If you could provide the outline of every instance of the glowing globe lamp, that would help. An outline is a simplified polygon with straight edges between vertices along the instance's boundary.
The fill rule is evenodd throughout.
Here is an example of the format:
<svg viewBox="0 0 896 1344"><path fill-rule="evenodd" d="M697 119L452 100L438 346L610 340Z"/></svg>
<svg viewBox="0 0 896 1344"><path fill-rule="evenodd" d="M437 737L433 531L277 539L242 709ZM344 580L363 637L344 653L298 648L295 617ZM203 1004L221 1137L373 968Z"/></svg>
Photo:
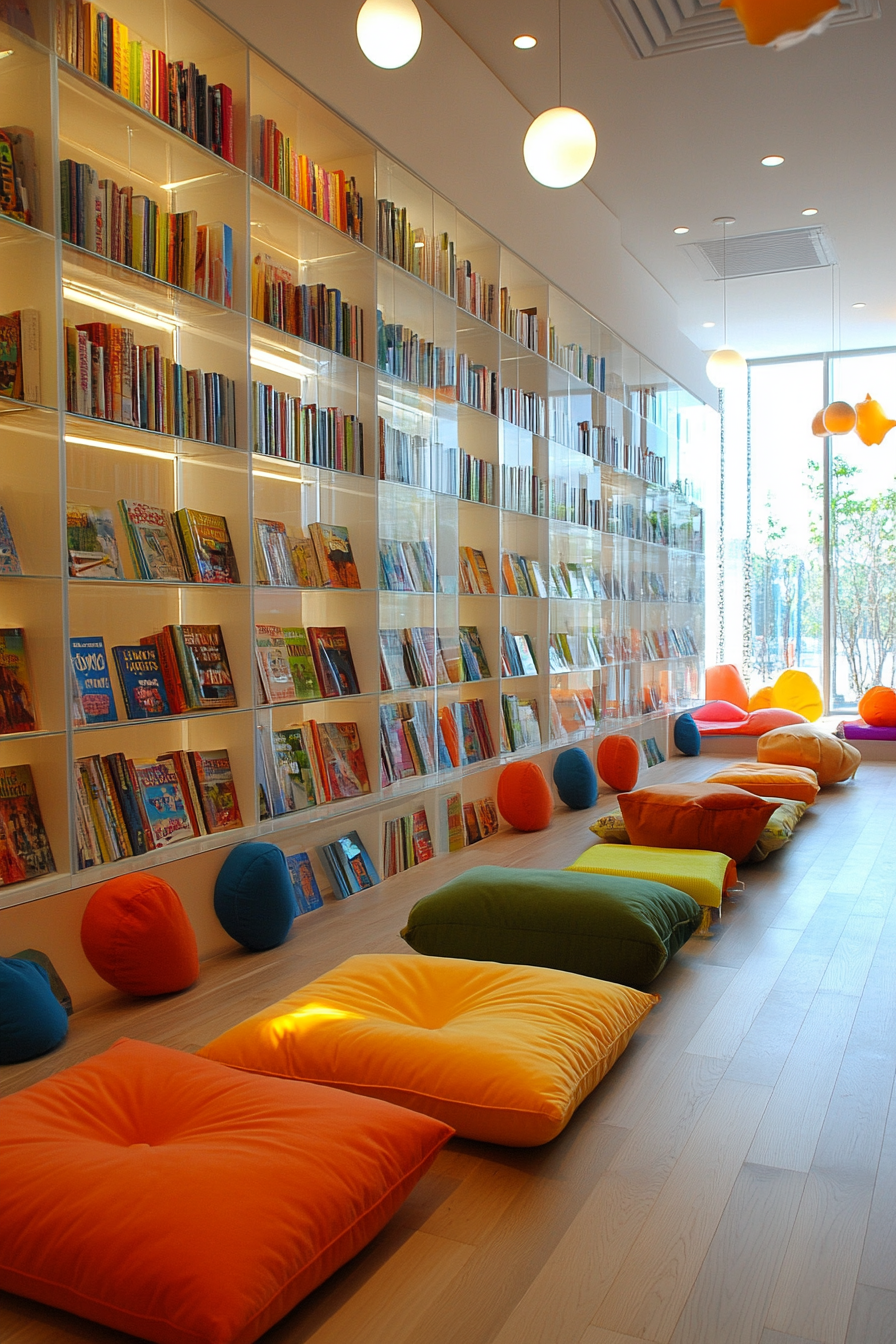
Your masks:
<svg viewBox="0 0 896 1344"><path fill-rule="evenodd" d="M707 376L716 388L724 389L734 386L745 377L747 370L746 362L742 355L731 347L723 346L718 349L709 357L706 367Z"/></svg>
<svg viewBox="0 0 896 1344"><path fill-rule="evenodd" d="M827 433L824 422L824 408L814 416L811 427L813 435L817 437L825 437Z"/></svg>
<svg viewBox="0 0 896 1344"><path fill-rule="evenodd" d="M779 50L792 45L812 34L821 32L839 8L838 0L721 0L721 8L733 9L744 28L748 42L753 45L774 46Z"/></svg>
<svg viewBox="0 0 896 1344"><path fill-rule="evenodd" d="M595 131L586 117L574 109L566 107L554 107L539 115L532 123L524 139L523 150L524 161L531 176L542 185L553 188L564 188L579 182L591 168L596 154L597 142Z"/></svg>
<svg viewBox="0 0 896 1344"><path fill-rule="evenodd" d="M880 403L874 399L868 394L865 400L858 403L855 408L856 412L856 434L866 446L880 445L888 432L896 426L896 421L887 418Z"/></svg>
<svg viewBox="0 0 896 1344"><path fill-rule="evenodd" d="M413 0L366 0L359 11L356 27L358 42L364 54L372 64L385 69L394 69L406 65L417 52L422 36L422 21Z"/></svg>
<svg viewBox="0 0 896 1344"><path fill-rule="evenodd" d="M827 433L834 435L842 435L850 432L856 427L856 411L850 404L842 401L834 401L827 406L823 413L823 422Z"/></svg>

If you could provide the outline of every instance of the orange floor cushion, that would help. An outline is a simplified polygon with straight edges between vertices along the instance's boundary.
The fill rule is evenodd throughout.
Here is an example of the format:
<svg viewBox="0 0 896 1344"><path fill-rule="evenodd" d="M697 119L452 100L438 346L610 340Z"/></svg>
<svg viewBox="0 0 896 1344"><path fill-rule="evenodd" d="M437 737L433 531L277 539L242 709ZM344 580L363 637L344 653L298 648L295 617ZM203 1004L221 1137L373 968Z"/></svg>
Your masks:
<svg viewBox="0 0 896 1344"><path fill-rule="evenodd" d="M633 845L661 848L704 850L728 855L736 864L742 862L752 850L772 813L776 810L776 805L742 789L724 784L693 783L657 786L619 795L619 803L626 829Z"/></svg>
<svg viewBox="0 0 896 1344"><path fill-rule="evenodd" d="M625 734L610 734L602 739L599 744L596 758L597 770L600 777L612 790L625 791L633 789L637 783L640 769L641 757L638 746L634 739Z"/></svg>
<svg viewBox="0 0 896 1344"><path fill-rule="evenodd" d="M85 908L81 926L81 943L87 959L102 978L122 992L136 996L154 996L180 991L192 985L199 977L199 962L196 936L177 891L155 873L144 871L120 875L105 882L96 889Z"/></svg>
<svg viewBox="0 0 896 1344"><path fill-rule="evenodd" d="M879 684L865 692L858 704L859 715L866 724L875 727L896 727L896 690Z"/></svg>
<svg viewBox="0 0 896 1344"><path fill-rule="evenodd" d="M554 1138L623 1051L637 1027L658 998L621 985L553 969L430 956L371 954L352 957L330 972L221 1035L199 1053L241 1069L316 1082L394 1102L442 1119L464 1137L513 1146L535 1146Z"/></svg>
<svg viewBox="0 0 896 1344"><path fill-rule="evenodd" d="M857 748L812 724L801 724L778 728L762 736L757 743L757 758L759 762L802 766L814 770L820 787L852 778L861 762L861 754Z"/></svg>
<svg viewBox="0 0 896 1344"><path fill-rule="evenodd" d="M378 1234L452 1134L448 1125L377 1100L238 1072L182 1052L124 1039L110 1049L0 1102L0 1288L160 1344L250 1344Z"/></svg>
<svg viewBox="0 0 896 1344"><path fill-rule="evenodd" d="M749 762L733 764L709 777L706 782L731 785L766 798L782 798L804 802L809 806L815 801L819 788L817 777L813 770L804 767L779 765L769 763Z"/></svg>
<svg viewBox="0 0 896 1344"><path fill-rule="evenodd" d="M748 692L739 668L734 664L726 664L706 668L705 676L706 696L708 700L726 701L745 711L748 707Z"/></svg>
<svg viewBox="0 0 896 1344"><path fill-rule="evenodd" d="M553 798L546 777L537 763L530 761L510 762L503 770L499 778L496 798L498 810L509 825L518 830L528 832L546 829L551 823L553 811Z"/></svg>

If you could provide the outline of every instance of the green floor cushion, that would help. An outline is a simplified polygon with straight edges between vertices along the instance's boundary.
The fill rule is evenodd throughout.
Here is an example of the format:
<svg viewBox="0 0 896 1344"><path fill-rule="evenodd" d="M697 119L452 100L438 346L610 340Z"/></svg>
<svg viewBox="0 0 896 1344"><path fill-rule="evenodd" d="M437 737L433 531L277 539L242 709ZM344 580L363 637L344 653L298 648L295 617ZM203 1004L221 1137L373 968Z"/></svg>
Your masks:
<svg viewBox="0 0 896 1344"><path fill-rule="evenodd" d="M698 933L708 933L711 924L719 919L723 893L733 890L738 884L736 864L725 854L703 850L667 849L640 846L598 844L588 849L565 871L630 877L665 884L689 895L703 908L703 920Z"/></svg>
<svg viewBox="0 0 896 1344"><path fill-rule="evenodd" d="M764 860L771 853L784 847L793 836L796 826L809 805L802 800L768 799L777 802L779 806L769 819L750 853L743 862L752 863ZM589 829L606 843L628 845L631 841L621 812L618 808L593 821Z"/></svg>
<svg viewBox="0 0 896 1344"><path fill-rule="evenodd" d="M472 868L414 905L402 936L414 950L425 955L546 967L638 987L650 983L673 955L700 925L703 916L698 903L682 891L655 881L563 871L530 870L485 866Z"/></svg>

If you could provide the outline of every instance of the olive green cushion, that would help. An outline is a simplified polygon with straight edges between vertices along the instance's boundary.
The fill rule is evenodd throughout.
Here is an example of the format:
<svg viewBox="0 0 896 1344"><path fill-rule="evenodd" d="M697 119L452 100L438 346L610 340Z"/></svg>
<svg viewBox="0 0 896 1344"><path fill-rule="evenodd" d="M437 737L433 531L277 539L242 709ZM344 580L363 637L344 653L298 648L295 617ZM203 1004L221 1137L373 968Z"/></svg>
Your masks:
<svg viewBox="0 0 896 1344"><path fill-rule="evenodd" d="M484 866L471 869L413 905L401 937L417 952L427 955L546 967L638 987L651 983L672 956L701 924L702 909L690 895L659 882L581 872L532 870Z"/></svg>

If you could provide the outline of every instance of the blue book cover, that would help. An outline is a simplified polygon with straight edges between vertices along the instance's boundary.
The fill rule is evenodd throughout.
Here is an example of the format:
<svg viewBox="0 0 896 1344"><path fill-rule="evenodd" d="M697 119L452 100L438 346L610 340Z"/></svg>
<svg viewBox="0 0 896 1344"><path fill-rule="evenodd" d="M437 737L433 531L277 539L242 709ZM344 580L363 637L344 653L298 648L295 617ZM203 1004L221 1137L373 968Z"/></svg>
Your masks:
<svg viewBox="0 0 896 1344"><path fill-rule="evenodd" d="M135 759L133 763L134 777L141 796L149 827L154 848L160 848L185 839L193 838L194 832L185 805L179 782L175 771L168 762Z"/></svg>
<svg viewBox="0 0 896 1344"><path fill-rule="evenodd" d="M379 883L379 877L368 854L363 845L357 832L353 831L337 839L328 848L333 851L335 860L340 864L347 883L352 892L363 890Z"/></svg>
<svg viewBox="0 0 896 1344"><path fill-rule="evenodd" d="M70 637L71 665L86 726L117 721L118 719L103 637Z"/></svg>
<svg viewBox="0 0 896 1344"><path fill-rule="evenodd" d="M287 855L286 860L290 872L299 915L323 906L323 900L312 867L309 856L305 851L291 855Z"/></svg>
<svg viewBox="0 0 896 1344"><path fill-rule="evenodd" d="M21 574L22 570L15 544L4 509L0 504L0 574Z"/></svg>
<svg viewBox="0 0 896 1344"><path fill-rule="evenodd" d="M112 651L126 707L127 716L131 719L140 719L170 715L170 709L155 642L148 642L144 644L113 646Z"/></svg>

